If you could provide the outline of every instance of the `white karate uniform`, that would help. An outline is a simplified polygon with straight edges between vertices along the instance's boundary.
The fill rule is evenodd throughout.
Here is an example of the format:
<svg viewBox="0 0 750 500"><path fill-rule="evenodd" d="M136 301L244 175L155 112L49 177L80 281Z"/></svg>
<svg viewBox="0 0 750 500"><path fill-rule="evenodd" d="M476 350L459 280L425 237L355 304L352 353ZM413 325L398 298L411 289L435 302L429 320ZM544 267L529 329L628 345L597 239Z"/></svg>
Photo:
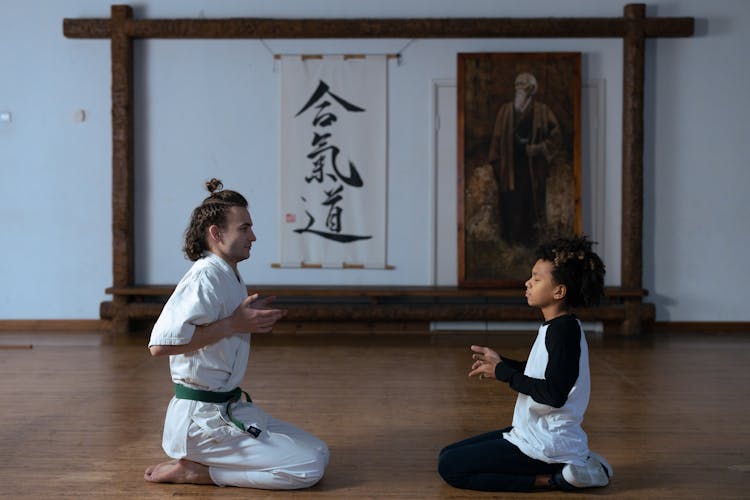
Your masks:
<svg viewBox="0 0 750 500"><path fill-rule="evenodd" d="M328 463L329 453L326 444L316 437L292 425L274 418L252 403L238 402L231 405L232 417L261 431L257 437L238 428L227 416L225 403L216 404L173 397L168 407L165 421L162 446L169 457L188 459L208 466L212 480L219 485L274 489L292 489L308 487L320 480ZM196 327L228 317L247 297L247 288L239 275L222 258L207 252L204 257L195 262L178 284L165 306L152 331L149 345L182 345L190 342ZM242 384L250 351L250 333L239 333L191 353L169 356L172 381L194 389L227 393Z"/></svg>

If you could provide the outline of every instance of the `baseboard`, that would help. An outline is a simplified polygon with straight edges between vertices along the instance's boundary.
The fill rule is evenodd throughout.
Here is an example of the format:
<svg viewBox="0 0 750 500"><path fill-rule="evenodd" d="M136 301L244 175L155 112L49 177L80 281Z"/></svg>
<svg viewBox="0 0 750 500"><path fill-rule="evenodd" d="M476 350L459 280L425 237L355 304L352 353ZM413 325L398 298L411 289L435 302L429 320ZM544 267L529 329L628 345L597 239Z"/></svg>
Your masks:
<svg viewBox="0 0 750 500"><path fill-rule="evenodd" d="M698 321L694 322L680 321L657 321L650 325L646 325L646 331L653 333L750 333L750 322L704 322Z"/></svg>
<svg viewBox="0 0 750 500"><path fill-rule="evenodd" d="M46 320L30 319L28 320L0 320L0 332L52 331L68 332L93 331L106 331L110 329L110 322L106 320L72 319L58 319Z"/></svg>

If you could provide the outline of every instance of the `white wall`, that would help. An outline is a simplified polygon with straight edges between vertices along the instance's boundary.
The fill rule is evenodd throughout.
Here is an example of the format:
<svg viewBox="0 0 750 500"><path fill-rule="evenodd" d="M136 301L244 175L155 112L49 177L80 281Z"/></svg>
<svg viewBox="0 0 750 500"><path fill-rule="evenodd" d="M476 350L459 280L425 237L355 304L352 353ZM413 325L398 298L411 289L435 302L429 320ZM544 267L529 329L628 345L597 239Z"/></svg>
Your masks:
<svg viewBox="0 0 750 500"><path fill-rule="evenodd" d="M136 276L140 283L175 283L189 264L181 255L181 237L190 211L205 195L201 182L214 175L249 197L258 236L252 258L240 267L248 284L364 284L431 285L435 278L435 215L432 81L455 79L456 53L472 51L583 51L583 82L604 81L606 89L604 155L604 257L609 269L608 284L619 284L622 43L618 40L479 40L266 40L273 53L394 53L406 46L401 64L389 62L389 261L397 270L271 270L270 263L278 261L278 74L268 48L257 40L152 40L136 42ZM12 123L0 124L0 212L5 258L0 260L0 319L95 318L106 287L111 285L111 148L109 43L105 40L75 40L62 37L62 18L109 17L111 3L97 0L0 0L0 111L12 112ZM742 258L749 243L750 204L743 193L750 180L742 143L748 139L750 102L745 89L750 68L742 51L750 43L750 3L737 1L664 0L648 6L648 15L696 17L697 33L693 38L650 40L647 44L644 253L644 284L657 308L657 319L676 321L749 321L740 290L750 276ZM620 17L625 3L606 0L546 1L474 0L470 2L383 0L379 2L324 1L213 1L159 0L134 3L135 17L510 17ZM85 110L86 120L76 121L76 111Z"/></svg>

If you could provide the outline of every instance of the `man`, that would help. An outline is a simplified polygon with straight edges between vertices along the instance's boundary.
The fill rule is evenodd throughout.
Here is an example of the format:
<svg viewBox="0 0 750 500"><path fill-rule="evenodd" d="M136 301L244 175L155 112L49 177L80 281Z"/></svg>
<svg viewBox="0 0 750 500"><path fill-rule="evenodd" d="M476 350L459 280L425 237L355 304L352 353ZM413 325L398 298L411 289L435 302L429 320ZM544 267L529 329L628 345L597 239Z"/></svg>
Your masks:
<svg viewBox="0 0 750 500"><path fill-rule="evenodd" d="M509 243L518 243L530 246L537 243L536 231L544 227L546 220L546 183L550 165L560 149L562 140L558 120L548 106L533 99L538 87L535 77L529 73L520 73L515 80L515 100L502 105L497 113L489 151L488 160L492 165L500 196L499 219L503 238Z"/></svg>
<svg viewBox="0 0 750 500"><path fill-rule="evenodd" d="M255 238L246 199L235 191L221 190L221 181L213 179L206 184L210 194L193 212L185 237L185 254L195 263L180 281L165 306L152 331L149 348L153 356L169 355L172 380L175 384L175 394L168 407L162 441L163 450L174 460L146 468L144 479L153 482L211 484L269 489L292 489L310 487L322 478L329 456L328 448L321 440L289 424L273 418L251 402L249 396L238 387L245 374L250 348L250 332L267 333L286 311L269 307L272 298L259 300L257 294L250 296L237 268L238 263L248 258Z"/></svg>

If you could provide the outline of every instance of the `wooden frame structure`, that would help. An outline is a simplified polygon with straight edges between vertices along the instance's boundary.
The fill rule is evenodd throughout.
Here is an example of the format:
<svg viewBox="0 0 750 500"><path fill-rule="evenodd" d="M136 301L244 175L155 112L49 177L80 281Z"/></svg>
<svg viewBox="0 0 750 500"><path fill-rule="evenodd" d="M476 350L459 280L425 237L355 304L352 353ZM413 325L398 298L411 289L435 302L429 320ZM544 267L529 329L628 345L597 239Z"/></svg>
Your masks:
<svg viewBox="0 0 750 500"><path fill-rule="evenodd" d="M621 38L623 42L622 197L621 261L623 320L621 331L627 335L641 332L642 321L649 316L649 305L643 302L642 278L643 170L643 110L645 39L655 37L690 37L694 31L694 18L648 18L644 4L627 4L622 18L449 18L385 19L278 19L256 18L204 19L134 19L131 6L113 5L109 19L63 19L63 32L66 37L107 39L111 41L112 88L112 197L113 287L107 291L113 294L110 310L113 332L128 332L134 295L134 155L133 40L149 38L180 39L415 38Z"/></svg>

